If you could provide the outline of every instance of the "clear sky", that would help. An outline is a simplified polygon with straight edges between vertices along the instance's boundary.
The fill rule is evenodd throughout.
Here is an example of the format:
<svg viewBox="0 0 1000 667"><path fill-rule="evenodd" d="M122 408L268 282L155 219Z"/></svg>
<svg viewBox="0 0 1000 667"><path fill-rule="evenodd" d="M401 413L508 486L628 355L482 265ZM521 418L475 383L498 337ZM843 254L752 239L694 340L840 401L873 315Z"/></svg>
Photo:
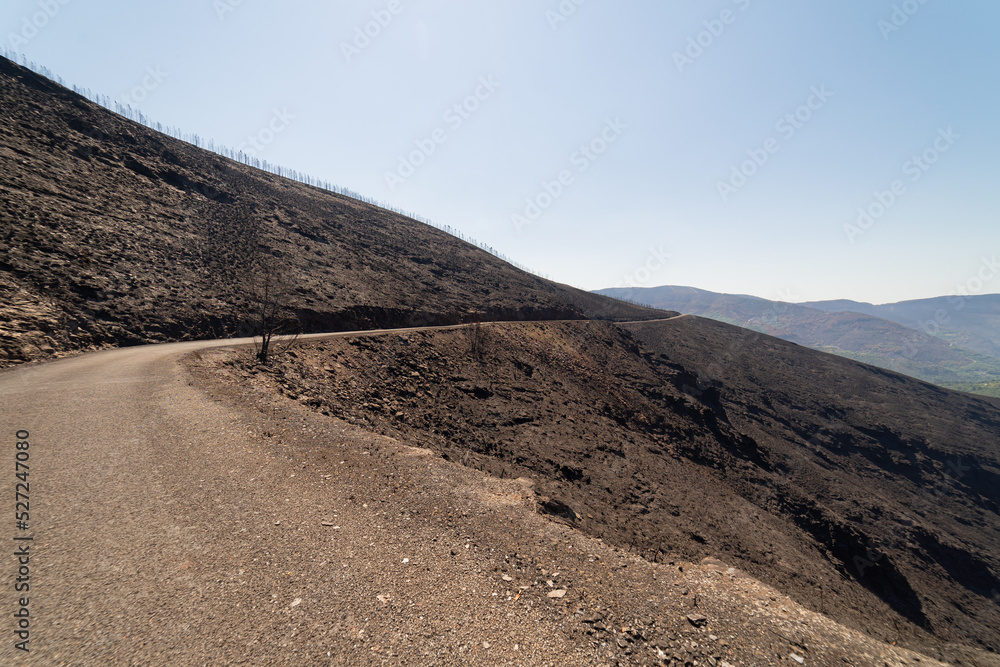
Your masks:
<svg viewBox="0 0 1000 667"><path fill-rule="evenodd" d="M0 38L10 47L72 82L129 103L160 122L233 146L245 144L263 159L312 174L462 230L554 279L585 288L672 284L793 301L848 298L876 303L954 293L959 288L980 293L1000 293L1000 164L1000 4L993 0L785 0L631 0L390 0L339 2L296 0L174 0L163 2L60 0L5 0L0 7Z"/></svg>

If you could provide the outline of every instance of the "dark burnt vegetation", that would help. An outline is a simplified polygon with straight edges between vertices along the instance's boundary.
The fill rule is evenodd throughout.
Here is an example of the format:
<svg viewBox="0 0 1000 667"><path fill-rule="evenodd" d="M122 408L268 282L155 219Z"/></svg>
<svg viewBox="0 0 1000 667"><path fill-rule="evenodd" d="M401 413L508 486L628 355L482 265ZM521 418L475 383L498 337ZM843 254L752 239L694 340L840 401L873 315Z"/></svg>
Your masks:
<svg viewBox="0 0 1000 667"><path fill-rule="evenodd" d="M364 202L251 168L129 121L9 61L0 58L0 149L5 159L0 160L0 281L21 307L4 310L10 324L0 337L0 364L45 357L66 350L236 335L247 331L245 316L249 309L244 271L251 257L275 257L293 283L287 304L287 320L306 332L462 323L477 318L490 321L577 318L637 319L661 316L661 311L639 308L548 281L520 270L469 243L426 224ZM44 295L51 306L36 307Z"/></svg>
<svg viewBox="0 0 1000 667"><path fill-rule="evenodd" d="M1000 410L997 405L781 341L695 317L641 324L565 323L485 326L487 345L475 346L475 326L455 331L360 338L304 346L276 366L275 383L288 395L320 411L436 451L446 458L503 478L528 477L535 481L541 510L558 520L653 559L718 557L779 588L806 605L882 639L926 648L947 640L996 650L998 609L989 591L999 589L1000 518L996 511Z"/></svg>

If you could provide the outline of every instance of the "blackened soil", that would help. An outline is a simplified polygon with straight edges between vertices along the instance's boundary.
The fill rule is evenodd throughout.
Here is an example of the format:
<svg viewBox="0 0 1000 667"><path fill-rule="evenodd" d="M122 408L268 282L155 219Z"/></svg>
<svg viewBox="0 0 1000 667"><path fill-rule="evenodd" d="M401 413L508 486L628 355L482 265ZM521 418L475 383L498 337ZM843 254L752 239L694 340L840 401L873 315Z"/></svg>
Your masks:
<svg viewBox="0 0 1000 667"><path fill-rule="evenodd" d="M632 550L651 560L716 556L789 594L802 604L881 639L914 647L943 658L979 665L961 646L996 652L1000 647L1000 518L998 514L1000 415L998 403L940 389L911 379L716 322L684 316L667 321L620 325L601 323L495 324L451 331L347 339L299 346L280 356L273 368L248 370L304 404L383 433L400 436L499 477L529 477L536 481L541 508L557 520Z"/></svg>

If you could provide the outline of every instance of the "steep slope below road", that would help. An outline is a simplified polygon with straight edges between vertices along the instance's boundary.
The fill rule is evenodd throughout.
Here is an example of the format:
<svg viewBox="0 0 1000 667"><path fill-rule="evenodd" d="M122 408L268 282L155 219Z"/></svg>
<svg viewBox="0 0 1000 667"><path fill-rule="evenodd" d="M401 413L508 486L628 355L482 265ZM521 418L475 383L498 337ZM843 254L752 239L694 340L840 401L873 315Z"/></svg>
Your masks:
<svg viewBox="0 0 1000 667"><path fill-rule="evenodd" d="M306 405L379 432L417 442L449 458L505 478L524 476L535 480L542 510L563 522L654 559L714 557L725 559L817 610L881 638L940 652L957 643L998 650L1000 611L994 597L1000 589L1000 516L998 512L1000 417L998 404L935 388L918 381L709 320L687 317L667 321L616 325L596 323L501 324L463 330L338 340L295 348L268 371L241 370L246 382L264 383Z"/></svg>
<svg viewBox="0 0 1000 667"><path fill-rule="evenodd" d="M763 455L748 477L744 454L724 451L710 463L720 469L728 484L757 506L786 517L818 543L828 565L893 608L912 623L953 641L972 642L1000 652L1000 447L1000 400L965 395L711 320L685 316L664 323L624 325L649 352L680 365L697 377L691 393L708 399L721 420L753 441Z"/></svg>

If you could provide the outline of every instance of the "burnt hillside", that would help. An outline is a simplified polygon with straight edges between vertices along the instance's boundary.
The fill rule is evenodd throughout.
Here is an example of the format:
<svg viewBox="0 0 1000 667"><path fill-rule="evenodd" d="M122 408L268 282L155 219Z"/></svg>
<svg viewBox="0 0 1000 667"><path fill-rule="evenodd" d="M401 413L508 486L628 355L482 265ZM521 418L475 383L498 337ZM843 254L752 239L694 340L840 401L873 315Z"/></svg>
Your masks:
<svg viewBox="0 0 1000 667"><path fill-rule="evenodd" d="M246 302L239 268L252 256L277 257L293 285L292 314L306 332L456 322L470 319L647 318L659 311L635 307L536 277L440 230L392 212L246 166L135 124L8 60L0 59L0 298L4 323L0 330L0 363L43 357L60 350L232 335L239 329Z"/></svg>
<svg viewBox="0 0 1000 667"><path fill-rule="evenodd" d="M953 659L954 644L1000 651L1000 406L997 401L940 389L917 380L714 321L685 317L631 324L587 323L532 323L484 325L478 341L472 329L359 338L304 345L279 360L273 372L253 374L302 404L429 448L446 457L503 478L531 477L540 495L541 510L566 523L654 560L719 558L788 593L799 602L873 636Z"/></svg>

